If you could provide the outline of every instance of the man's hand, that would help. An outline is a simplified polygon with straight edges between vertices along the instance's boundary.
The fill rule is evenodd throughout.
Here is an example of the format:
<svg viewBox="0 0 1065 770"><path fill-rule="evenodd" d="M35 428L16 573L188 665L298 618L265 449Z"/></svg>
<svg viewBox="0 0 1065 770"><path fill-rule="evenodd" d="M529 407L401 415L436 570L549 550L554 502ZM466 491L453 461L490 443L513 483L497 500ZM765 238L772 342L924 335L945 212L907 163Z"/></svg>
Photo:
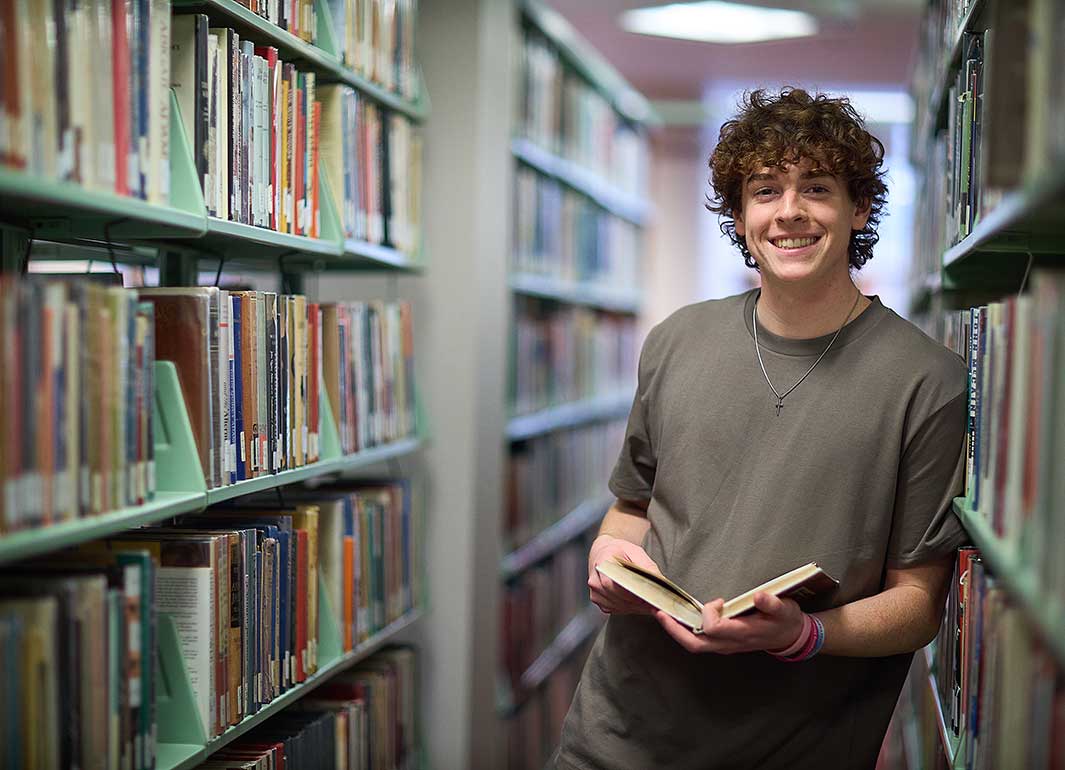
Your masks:
<svg viewBox="0 0 1065 770"><path fill-rule="evenodd" d="M597 564L620 557L657 574L661 574L660 569L641 547L627 540L606 535L601 535L595 539L590 550L588 583L591 601L607 614L652 614L656 609L599 572L594 568Z"/></svg>
<svg viewBox="0 0 1065 770"><path fill-rule="evenodd" d="M656 611L655 617L672 638L689 652L727 654L767 650L772 651L784 650L796 641L803 628L802 611L794 600L787 598L782 599L766 592L759 592L754 597L756 612L725 620L719 617L725 601L718 599L703 605L703 635L697 635L664 612Z"/></svg>

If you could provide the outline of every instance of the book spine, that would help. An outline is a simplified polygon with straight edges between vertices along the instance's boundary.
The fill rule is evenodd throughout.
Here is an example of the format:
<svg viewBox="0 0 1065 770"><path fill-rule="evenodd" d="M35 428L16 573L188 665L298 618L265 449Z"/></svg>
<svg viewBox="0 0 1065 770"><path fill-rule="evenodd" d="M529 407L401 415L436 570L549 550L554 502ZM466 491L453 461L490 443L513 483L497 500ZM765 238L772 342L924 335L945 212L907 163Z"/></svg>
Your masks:
<svg viewBox="0 0 1065 770"><path fill-rule="evenodd" d="M205 198L209 200L211 192L208 185L209 153L208 137L210 130L210 72L208 58L208 20L206 15L196 14L195 19L194 81L192 85L194 89L194 154L198 176Z"/></svg>

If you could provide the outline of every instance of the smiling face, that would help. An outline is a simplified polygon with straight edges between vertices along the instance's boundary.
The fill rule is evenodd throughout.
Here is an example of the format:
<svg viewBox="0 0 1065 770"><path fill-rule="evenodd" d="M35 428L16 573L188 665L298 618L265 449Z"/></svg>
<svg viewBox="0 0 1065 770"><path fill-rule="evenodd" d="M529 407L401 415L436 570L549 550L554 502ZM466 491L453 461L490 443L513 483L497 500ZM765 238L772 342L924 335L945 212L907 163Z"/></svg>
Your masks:
<svg viewBox="0 0 1065 770"><path fill-rule="evenodd" d="M736 234L745 238L747 247L760 269L763 281L797 282L828 281L848 274L848 247L852 231L863 229L869 216L869 206L860 206L851 199L844 182L821 168L808 158L782 169L770 167L755 168L746 178L742 194L742 211L735 213Z"/></svg>

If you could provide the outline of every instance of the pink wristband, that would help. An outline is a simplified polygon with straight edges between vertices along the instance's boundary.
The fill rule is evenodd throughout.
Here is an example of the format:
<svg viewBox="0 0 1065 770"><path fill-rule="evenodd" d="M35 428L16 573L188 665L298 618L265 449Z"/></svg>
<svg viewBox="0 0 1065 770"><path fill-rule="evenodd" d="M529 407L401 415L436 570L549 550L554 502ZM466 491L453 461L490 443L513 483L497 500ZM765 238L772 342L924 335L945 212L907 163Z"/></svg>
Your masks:
<svg viewBox="0 0 1065 770"><path fill-rule="evenodd" d="M790 657L795 655L806 647L810 640L815 635L812 628L813 624L809 615L804 613L802 630L794 642L790 646L783 650L777 651L767 651L772 655L783 658Z"/></svg>

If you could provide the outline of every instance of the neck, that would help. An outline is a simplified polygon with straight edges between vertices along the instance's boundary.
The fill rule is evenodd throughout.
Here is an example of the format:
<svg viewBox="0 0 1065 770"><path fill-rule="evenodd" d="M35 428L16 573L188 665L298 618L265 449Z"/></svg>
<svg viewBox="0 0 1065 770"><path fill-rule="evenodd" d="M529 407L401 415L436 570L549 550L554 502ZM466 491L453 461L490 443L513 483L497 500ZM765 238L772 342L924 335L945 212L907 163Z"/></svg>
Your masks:
<svg viewBox="0 0 1065 770"><path fill-rule="evenodd" d="M798 339L808 339L835 333L847 321L853 320L871 304L870 300L861 295L848 274L840 280L814 287L778 283L764 280L757 306L758 323L772 333L782 337Z"/></svg>

